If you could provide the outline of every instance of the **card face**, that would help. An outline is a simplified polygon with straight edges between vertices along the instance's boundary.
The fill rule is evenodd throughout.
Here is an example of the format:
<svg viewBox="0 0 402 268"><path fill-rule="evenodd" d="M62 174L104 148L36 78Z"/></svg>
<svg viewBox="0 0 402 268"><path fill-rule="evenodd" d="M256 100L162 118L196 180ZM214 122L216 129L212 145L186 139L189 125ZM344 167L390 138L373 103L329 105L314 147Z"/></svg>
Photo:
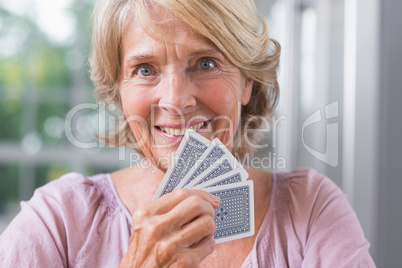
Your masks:
<svg viewBox="0 0 402 268"><path fill-rule="evenodd" d="M254 206L253 181L247 181L243 182L203 189L206 191L221 198L220 205L215 211L214 220L216 224L216 231L213 236L217 244L218 243L225 242L254 235Z"/></svg>
<svg viewBox="0 0 402 268"><path fill-rule="evenodd" d="M227 148L221 143L219 139L215 138L212 142L208 148L203 154L200 159L200 164L193 166L186 175L176 187L176 189L183 188L193 181L196 178L210 167L214 163L223 156L230 154Z"/></svg>
<svg viewBox="0 0 402 268"><path fill-rule="evenodd" d="M234 157L230 154L231 155L226 155L223 157L219 159L206 170L201 174L184 187L185 188L192 188L198 185L220 176L229 172L237 168L241 167L240 165Z"/></svg>
<svg viewBox="0 0 402 268"><path fill-rule="evenodd" d="M237 168L232 171L229 172L210 180L203 183L197 185L192 188L195 189L203 189L205 188L219 186L228 184L232 184L246 181L247 177L248 179L248 174L245 170L241 168Z"/></svg>
<svg viewBox="0 0 402 268"><path fill-rule="evenodd" d="M181 180L201 156L209 146L210 141L194 131L190 130L187 130L176 152L177 160L174 160L170 166L153 198L155 200L165 194L172 192Z"/></svg>

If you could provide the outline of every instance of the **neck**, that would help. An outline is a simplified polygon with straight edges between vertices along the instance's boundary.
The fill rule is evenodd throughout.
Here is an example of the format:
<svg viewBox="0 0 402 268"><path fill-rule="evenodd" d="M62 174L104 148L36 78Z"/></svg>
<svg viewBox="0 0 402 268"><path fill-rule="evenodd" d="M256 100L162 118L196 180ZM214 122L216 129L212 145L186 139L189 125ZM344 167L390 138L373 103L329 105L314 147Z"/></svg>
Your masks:
<svg viewBox="0 0 402 268"><path fill-rule="evenodd" d="M146 159L145 159L135 166L131 168L132 170L132 174L135 175L136 179L146 187L142 189L148 189L147 192L151 191L153 197L159 186L162 181L166 171L161 169Z"/></svg>
<svg viewBox="0 0 402 268"><path fill-rule="evenodd" d="M136 165L119 171L114 172L111 174L119 196L131 214L132 214L137 207L151 203L152 199L165 175L164 171L149 163L142 161Z"/></svg>

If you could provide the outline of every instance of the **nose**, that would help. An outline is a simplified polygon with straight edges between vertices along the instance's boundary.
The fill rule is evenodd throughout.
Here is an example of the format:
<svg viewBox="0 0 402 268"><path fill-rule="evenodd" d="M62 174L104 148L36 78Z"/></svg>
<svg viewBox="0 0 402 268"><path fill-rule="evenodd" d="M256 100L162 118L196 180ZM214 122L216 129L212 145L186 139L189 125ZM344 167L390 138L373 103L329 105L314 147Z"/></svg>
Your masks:
<svg viewBox="0 0 402 268"><path fill-rule="evenodd" d="M159 107L163 110L167 112L171 115L187 114L194 110L196 105L195 87L191 80L184 75L186 74L182 74L178 71L174 71L167 74L165 74L164 80L159 90L160 94L159 103Z"/></svg>

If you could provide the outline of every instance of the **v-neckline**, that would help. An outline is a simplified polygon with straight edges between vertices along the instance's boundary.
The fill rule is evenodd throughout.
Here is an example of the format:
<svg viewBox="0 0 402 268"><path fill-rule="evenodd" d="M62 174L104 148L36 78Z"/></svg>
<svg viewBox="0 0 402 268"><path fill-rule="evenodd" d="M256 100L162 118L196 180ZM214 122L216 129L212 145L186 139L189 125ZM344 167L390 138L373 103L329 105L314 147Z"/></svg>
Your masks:
<svg viewBox="0 0 402 268"><path fill-rule="evenodd" d="M271 222L270 219L272 219L272 214L274 209L273 206L274 197L276 190L277 185L276 181L277 177L277 173L272 173L271 179L272 177L269 206L266 212L262 223L258 232L252 249L247 256L243 263L242 267L251 261L251 258L257 259L257 247L259 242L264 234L262 230L268 230ZM130 226L130 234L131 236L132 228L131 215L126 207L118 195L117 190L110 173L107 174L107 179L112 190L112 192L119 206L122 210L125 215Z"/></svg>

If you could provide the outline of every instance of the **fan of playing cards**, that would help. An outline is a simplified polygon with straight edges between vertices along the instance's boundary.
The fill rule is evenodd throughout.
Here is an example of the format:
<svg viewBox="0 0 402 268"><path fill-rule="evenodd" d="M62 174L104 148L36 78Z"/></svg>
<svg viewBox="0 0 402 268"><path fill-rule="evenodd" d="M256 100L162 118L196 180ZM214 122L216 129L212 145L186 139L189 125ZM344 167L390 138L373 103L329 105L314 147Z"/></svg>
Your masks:
<svg viewBox="0 0 402 268"><path fill-rule="evenodd" d="M254 235L254 206L253 181L246 181L248 174L234 157L219 139L215 138L212 142L202 136L189 128L186 132L179 146L174 158L165 175L153 199L154 200L179 188L187 188L202 189L220 198L220 205L215 211L214 220L217 228L214 236L216 243L224 242Z"/></svg>

